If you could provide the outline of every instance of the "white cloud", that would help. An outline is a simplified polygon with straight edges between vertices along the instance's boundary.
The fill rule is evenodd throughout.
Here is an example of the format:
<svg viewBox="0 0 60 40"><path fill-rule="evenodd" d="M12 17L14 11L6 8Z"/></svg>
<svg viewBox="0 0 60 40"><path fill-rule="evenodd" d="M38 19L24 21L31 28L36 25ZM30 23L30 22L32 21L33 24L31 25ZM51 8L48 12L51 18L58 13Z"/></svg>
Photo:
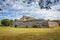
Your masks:
<svg viewBox="0 0 60 40"><path fill-rule="evenodd" d="M60 19L60 12L56 10L59 9L60 9L60 4L55 5L51 7L53 9L48 10L44 9L40 9L39 5L38 4L37 0L35 1L37 2L33 2L30 4L23 3L22 0L17 1L11 0L6 0L5 4L6 3L7 3L11 6L9 7L8 8L3 10L2 12L7 12L5 13L10 12L13 14L9 15L9 16L13 15L17 17L15 18L20 18L20 16L25 15L32 16L38 18L36 17L47 19ZM52 1L53 1L54 0L52 0ZM15 10L12 10L13 9ZM18 11L17 12L17 10L18 10ZM24 13L24 14L23 15L23 13ZM7 17L7 16L6 15L6 17ZM2 17L1 16L1 18L2 18Z"/></svg>

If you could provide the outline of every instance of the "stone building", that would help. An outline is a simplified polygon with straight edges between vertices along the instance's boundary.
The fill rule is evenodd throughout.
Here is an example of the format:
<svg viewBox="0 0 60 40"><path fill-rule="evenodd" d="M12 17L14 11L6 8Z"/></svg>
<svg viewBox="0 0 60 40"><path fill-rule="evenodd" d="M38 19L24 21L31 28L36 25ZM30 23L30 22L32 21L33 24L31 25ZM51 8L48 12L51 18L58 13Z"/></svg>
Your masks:
<svg viewBox="0 0 60 40"><path fill-rule="evenodd" d="M1 26L1 22L0 20L0 24Z"/></svg>
<svg viewBox="0 0 60 40"><path fill-rule="evenodd" d="M23 16L20 20L16 20L13 24L15 27L24 28L35 28L33 27L38 28L47 28L57 26L59 25L55 22L49 22L43 19L36 19L31 17L25 16Z"/></svg>

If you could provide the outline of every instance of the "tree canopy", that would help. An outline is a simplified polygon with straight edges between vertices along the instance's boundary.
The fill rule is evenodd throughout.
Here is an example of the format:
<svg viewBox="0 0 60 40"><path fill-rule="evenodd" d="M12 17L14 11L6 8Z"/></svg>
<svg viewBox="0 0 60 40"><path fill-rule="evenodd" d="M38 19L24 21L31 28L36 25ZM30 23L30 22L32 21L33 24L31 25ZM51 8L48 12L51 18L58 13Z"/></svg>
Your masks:
<svg viewBox="0 0 60 40"><path fill-rule="evenodd" d="M4 19L1 21L2 25L7 26L8 26L12 25L13 21L14 20Z"/></svg>

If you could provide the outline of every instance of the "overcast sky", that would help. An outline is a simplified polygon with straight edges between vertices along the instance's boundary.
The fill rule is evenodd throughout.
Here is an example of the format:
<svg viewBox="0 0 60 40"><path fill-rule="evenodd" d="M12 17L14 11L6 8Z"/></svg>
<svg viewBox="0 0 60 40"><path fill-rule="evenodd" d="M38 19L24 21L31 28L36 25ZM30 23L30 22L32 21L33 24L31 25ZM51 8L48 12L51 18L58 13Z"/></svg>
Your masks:
<svg viewBox="0 0 60 40"><path fill-rule="evenodd" d="M7 1L2 0L4 1L0 0L0 8L4 9L1 11L0 12L0 20L3 19L19 19L23 16L30 16L36 18L48 19L52 20L56 19L54 20L60 20L60 1L54 4L51 4L51 9L48 10L44 9L40 9L39 4L38 6L38 1L36 0L32 0L30 4L25 3L21 2L24 0L16 0L18 1L14 0L5 0ZM52 2L54 1L52 0L51 0ZM1 4L2 4L2 5L1 6Z"/></svg>

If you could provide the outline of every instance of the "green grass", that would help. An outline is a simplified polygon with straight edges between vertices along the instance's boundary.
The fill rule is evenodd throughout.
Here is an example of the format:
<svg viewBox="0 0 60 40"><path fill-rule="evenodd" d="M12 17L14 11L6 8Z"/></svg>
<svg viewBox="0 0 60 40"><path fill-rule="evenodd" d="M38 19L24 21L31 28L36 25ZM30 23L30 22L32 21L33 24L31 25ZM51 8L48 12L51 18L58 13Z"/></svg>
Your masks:
<svg viewBox="0 0 60 40"><path fill-rule="evenodd" d="M6 27L0 27L0 40L60 40L60 27L50 28L18 28Z"/></svg>

